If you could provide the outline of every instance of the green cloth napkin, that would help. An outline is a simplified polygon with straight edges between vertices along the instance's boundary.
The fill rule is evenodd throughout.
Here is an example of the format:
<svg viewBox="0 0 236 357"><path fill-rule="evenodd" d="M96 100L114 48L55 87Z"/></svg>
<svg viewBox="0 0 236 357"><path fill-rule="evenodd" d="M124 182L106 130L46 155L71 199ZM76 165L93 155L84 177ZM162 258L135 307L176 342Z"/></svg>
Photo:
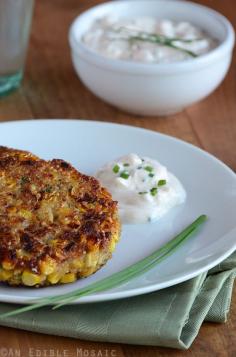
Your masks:
<svg viewBox="0 0 236 357"><path fill-rule="evenodd" d="M0 320L1 325L42 333L76 338L88 340L134 344L161 346L185 349L189 348L197 335L203 321L225 322L229 311L234 279L236 275L236 252L230 257L210 271L186 282L152 293L131 298L108 302L100 303L69 306L53 311L49 307ZM17 306L9 304L0 304L0 313L8 311Z"/></svg>

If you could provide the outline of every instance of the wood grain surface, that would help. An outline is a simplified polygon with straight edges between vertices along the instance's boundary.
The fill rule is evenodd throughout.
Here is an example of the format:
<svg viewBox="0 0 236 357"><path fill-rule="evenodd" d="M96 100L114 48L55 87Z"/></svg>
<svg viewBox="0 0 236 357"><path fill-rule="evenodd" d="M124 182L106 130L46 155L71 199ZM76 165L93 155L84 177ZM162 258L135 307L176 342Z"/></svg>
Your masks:
<svg viewBox="0 0 236 357"><path fill-rule="evenodd" d="M235 56L229 73L222 85L208 98L176 115L163 118L148 118L129 115L106 104L91 94L82 84L76 76L72 67L67 37L69 25L76 15L101 1L94 0L37 0L35 9L32 32L27 60L25 77L21 88L7 97L0 100L0 120L51 118L82 118L123 123L146 128L165 133L178 137L203 148L216 156L236 171L236 60ZM98 343L89 342L33 333L7 328L0 328L0 357L16 356L29 357L71 357L75 356L86 357L109 357L194 356L198 357L207 356L232 357L236 356L236 299L233 298L229 321L225 324L219 324L205 323L192 347L187 351L182 351L153 347ZM228 17L236 27L236 2L232 0L202 0L197 2L207 5L219 11Z"/></svg>

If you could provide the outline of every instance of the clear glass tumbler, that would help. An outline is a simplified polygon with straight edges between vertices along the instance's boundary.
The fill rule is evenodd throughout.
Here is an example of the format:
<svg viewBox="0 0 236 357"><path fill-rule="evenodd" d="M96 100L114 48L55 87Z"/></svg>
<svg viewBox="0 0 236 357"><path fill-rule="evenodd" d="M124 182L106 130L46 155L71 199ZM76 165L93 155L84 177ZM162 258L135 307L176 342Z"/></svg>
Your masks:
<svg viewBox="0 0 236 357"><path fill-rule="evenodd" d="M31 24L31 22L34 0L0 0L0 96L6 95L20 85L23 74L24 65L26 54Z"/></svg>

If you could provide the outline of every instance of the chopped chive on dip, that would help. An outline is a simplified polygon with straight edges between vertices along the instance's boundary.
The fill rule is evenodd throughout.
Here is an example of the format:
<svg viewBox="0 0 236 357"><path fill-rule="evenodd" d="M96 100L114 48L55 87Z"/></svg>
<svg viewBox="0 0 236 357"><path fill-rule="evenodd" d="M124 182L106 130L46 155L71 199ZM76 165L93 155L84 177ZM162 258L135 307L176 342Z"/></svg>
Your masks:
<svg viewBox="0 0 236 357"><path fill-rule="evenodd" d="M123 166L126 167L130 166L130 164L128 163L124 163Z"/></svg>
<svg viewBox="0 0 236 357"><path fill-rule="evenodd" d="M150 191L151 195L154 196L156 195L158 191L157 187L153 187Z"/></svg>
<svg viewBox="0 0 236 357"><path fill-rule="evenodd" d="M145 166L144 169L145 170L149 172L152 172L153 171L153 167L151 166Z"/></svg>
<svg viewBox="0 0 236 357"><path fill-rule="evenodd" d="M153 173L149 173L149 175L147 176L151 177L151 178L155 176Z"/></svg>
<svg viewBox="0 0 236 357"><path fill-rule="evenodd" d="M147 194L149 192L145 191L143 191L139 192L140 195Z"/></svg>
<svg viewBox="0 0 236 357"><path fill-rule="evenodd" d="M167 181L164 179L158 181L158 186L162 186L166 185Z"/></svg>
<svg viewBox="0 0 236 357"><path fill-rule="evenodd" d="M120 167L117 163L113 168L114 169L112 169L114 173L118 173L120 169Z"/></svg>
<svg viewBox="0 0 236 357"><path fill-rule="evenodd" d="M122 173L121 171L120 177L124 179L128 179L129 177L129 173L125 171L123 171Z"/></svg>

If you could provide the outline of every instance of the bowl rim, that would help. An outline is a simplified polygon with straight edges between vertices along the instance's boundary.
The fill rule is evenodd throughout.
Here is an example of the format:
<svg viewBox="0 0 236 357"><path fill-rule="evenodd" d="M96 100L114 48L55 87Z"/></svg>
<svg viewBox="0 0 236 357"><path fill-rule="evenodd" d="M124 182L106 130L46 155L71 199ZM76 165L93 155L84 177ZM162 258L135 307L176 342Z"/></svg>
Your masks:
<svg viewBox="0 0 236 357"><path fill-rule="evenodd" d="M136 3L138 7L144 0L116 0L103 3L94 6L83 12L74 19L69 29L69 41L72 52L87 61L98 67L108 70L128 73L133 74L141 73L150 74L167 74L192 71L208 66L217 60L223 57L233 50L235 39L235 32L233 27L229 20L223 15L215 10L203 5L197 4L190 1L187 2L183 0L168 0L168 2L174 2L190 8L197 8L210 14L224 26L226 34L225 38L218 46L202 56L184 61L165 63L145 63L126 60L114 59L106 57L94 51L88 47L81 41L77 39L75 35L78 24L84 17L92 15L96 10L104 7L108 7L112 4L116 6L123 3ZM164 0L145 0L145 3L159 3L164 2Z"/></svg>

